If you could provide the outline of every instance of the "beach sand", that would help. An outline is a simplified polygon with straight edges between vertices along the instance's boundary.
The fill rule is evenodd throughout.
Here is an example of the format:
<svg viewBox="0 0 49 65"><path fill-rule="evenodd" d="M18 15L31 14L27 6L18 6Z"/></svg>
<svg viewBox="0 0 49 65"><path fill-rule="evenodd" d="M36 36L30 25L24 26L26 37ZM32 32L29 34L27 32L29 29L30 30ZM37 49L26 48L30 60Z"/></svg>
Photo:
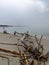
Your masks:
<svg viewBox="0 0 49 65"><path fill-rule="evenodd" d="M0 33L0 43L4 43L15 44L19 44L19 41L17 40L21 39L22 36L20 35L7 34ZM41 43L44 47L44 54L48 53L46 52L49 51L49 38L43 38L41 42ZM6 45L0 44L0 48L7 49L14 51L14 50L18 52L19 52L17 46L15 45L16 46L10 45ZM13 58L14 57L9 57L10 64L8 65L14 65L20 65L19 61L19 57ZM0 60L0 65L7 65L9 64L7 64L7 61L4 57L3 61L1 57ZM33 35L32 40L36 45L36 41ZM49 62L47 62L46 65L49 65ZM0 53L2 53L1 51Z"/></svg>

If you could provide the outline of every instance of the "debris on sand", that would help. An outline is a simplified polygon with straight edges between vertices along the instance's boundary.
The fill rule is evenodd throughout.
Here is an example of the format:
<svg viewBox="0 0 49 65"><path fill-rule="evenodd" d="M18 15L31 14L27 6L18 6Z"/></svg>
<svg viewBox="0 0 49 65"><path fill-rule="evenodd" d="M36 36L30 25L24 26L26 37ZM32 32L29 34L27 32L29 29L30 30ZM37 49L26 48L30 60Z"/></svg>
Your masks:
<svg viewBox="0 0 49 65"><path fill-rule="evenodd" d="M43 35L41 36L41 38L39 38L39 41L36 35L34 36L34 39L35 39L36 43L33 42L32 36L28 32L23 34L22 37L18 40L17 44L10 44L8 43L6 44L6 43L1 43L6 45L14 45L17 46L19 52L16 51L12 51L7 49L0 48L0 51L4 52L5 53L4 56L6 58L7 56L15 57L16 58L16 57L19 57L20 59L19 61L20 61L20 65L41 65L43 63L45 65L45 62L47 62L49 57L49 52L47 52L46 54L43 54L44 51L44 48L43 45L41 43ZM3 57L3 53L1 57ZM14 33L15 36L16 32ZM6 55L6 53L8 54ZM35 44L37 44L35 45ZM37 45L37 46L36 46ZM23 48L22 48L23 47Z"/></svg>

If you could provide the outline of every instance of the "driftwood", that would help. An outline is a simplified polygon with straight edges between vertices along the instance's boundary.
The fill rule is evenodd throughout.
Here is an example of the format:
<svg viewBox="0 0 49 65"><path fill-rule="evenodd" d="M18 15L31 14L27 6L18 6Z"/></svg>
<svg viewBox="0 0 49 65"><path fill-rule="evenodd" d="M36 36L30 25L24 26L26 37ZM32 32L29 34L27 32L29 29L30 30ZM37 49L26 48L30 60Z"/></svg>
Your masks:
<svg viewBox="0 0 49 65"><path fill-rule="evenodd" d="M12 44L8 43L0 43L0 44L9 45L13 45L19 47L17 46L24 47L26 51L27 52L29 53L25 53L24 51L20 52L22 51L18 48L19 52L15 51L13 51L6 49L0 48L1 53L2 52L5 52L5 54L1 54L0 52L0 56L4 58L4 57L7 58L6 56L7 56L16 57L14 58L19 57L20 59L20 61L21 65L35 65L33 64L37 65L41 65L40 64L42 61L44 64L45 65L45 61L46 63L48 60L49 51L47 54L43 55L43 50L44 52L43 45L41 45L41 41L43 36L42 35L39 41L38 40L36 35L35 34L35 39L38 45L38 47L36 47L36 48L30 45L28 46L26 42L24 42L27 37L28 39L28 34L25 34L20 40L18 43L20 42L24 44L23 45L15 44L17 43ZM29 59L30 59L31 57L32 61L31 63ZM40 52L40 49L42 49L42 52ZM33 44L34 44L34 43L33 42ZM6 53L7 53L7 54L6 55ZM10 53L10 54L9 55L9 53ZM9 60L8 61L9 63Z"/></svg>
<svg viewBox="0 0 49 65"><path fill-rule="evenodd" d="M14 51L8 50L1 48L0 47L0 51L8 53L11 53L16 55L20 55L18 52Z"/></svg>
<svg viewBox="0 0 49 65"><path fill-rule="evenodd" d="M12 57L16 57L17 54L17 57L20 57L22 60L24 64L25 65L29 65L27 57L28 58L32 58L35 63L38 63L35 65L41 65L39 64L37 59L33 57L33 54L32 56L30 55L31 56L24 54L26 53L22 53L21 50L19 53L15 51L12 51L0 48L0 51L8 53L14 54L15 56ZM47 61L47 57L45 56L39 56L39 61L45 62ZM36 55L37 55L37 54L36 53ZM35 60L36 60L36 61L35 62ZM43 61L43 60L44 60L45 61Z"/></svg>
<svg viewBox="0 0 49 65"><path fill-rule="evenodd" d="M22 57L23 55L21 51L21 53L19 52L8 50L1 48L0 49L1 52L9 53L13 54L13 57ZM27 58L28 56L28 58L32 56L30 55L26 55ZM9 56L10 56L10 55L9 54ZM12 55L11 54L11 56L12 56Z"/></svg>
<svg viewBox="0 0 49 65"><path fill-rule="evenodd" d="M42 34L41 37L39 41L38 40L36 36L35 34L35 39L38 45L38 50L42 49L42 53L44 48L43 49L43 45L41 45L41 41L43 36Z"/></svg>
<svg viewBox="0 0 49 65"><path fill-rule="evenodd" d="M21 58L20 62L22 65L29 65L27 58L24 52L22 53L19 48L18 48L20 55L21 53L20 60ZM21 56L22 56L23 57L21 57Z"/></svg>

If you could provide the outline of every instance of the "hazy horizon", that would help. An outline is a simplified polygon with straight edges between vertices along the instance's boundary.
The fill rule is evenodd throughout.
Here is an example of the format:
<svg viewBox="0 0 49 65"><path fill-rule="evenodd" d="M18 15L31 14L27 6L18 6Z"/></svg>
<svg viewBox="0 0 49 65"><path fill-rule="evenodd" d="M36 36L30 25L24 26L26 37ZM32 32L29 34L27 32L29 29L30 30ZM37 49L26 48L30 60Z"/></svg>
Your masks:
<svg viewBox="0 0 49 65"><path fill-rule="evenodd" d="M33 29L33 33L34 31L37 32L46 32L44 33L49 34L49 0L0 0L0 24L4 24L17 25L23 25L21 26L26 25L29 29L31 32Z"/></svg>

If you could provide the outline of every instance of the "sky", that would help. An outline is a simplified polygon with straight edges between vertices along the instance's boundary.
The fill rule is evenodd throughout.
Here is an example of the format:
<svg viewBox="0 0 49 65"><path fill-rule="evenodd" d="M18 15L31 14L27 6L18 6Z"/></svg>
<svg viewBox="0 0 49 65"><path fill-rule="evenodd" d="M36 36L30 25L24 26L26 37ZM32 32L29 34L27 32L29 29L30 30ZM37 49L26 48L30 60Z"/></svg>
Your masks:
<svg viewBox="0 0 49 65"><path fill-rule="evenodd" d="M43 30L46 29L46 30L49 29L49 0L0 0L0 24L5 24L18 25L24 25L35 28L40 28L38 29L42 28L41 29L43 28Z"/></svg>

